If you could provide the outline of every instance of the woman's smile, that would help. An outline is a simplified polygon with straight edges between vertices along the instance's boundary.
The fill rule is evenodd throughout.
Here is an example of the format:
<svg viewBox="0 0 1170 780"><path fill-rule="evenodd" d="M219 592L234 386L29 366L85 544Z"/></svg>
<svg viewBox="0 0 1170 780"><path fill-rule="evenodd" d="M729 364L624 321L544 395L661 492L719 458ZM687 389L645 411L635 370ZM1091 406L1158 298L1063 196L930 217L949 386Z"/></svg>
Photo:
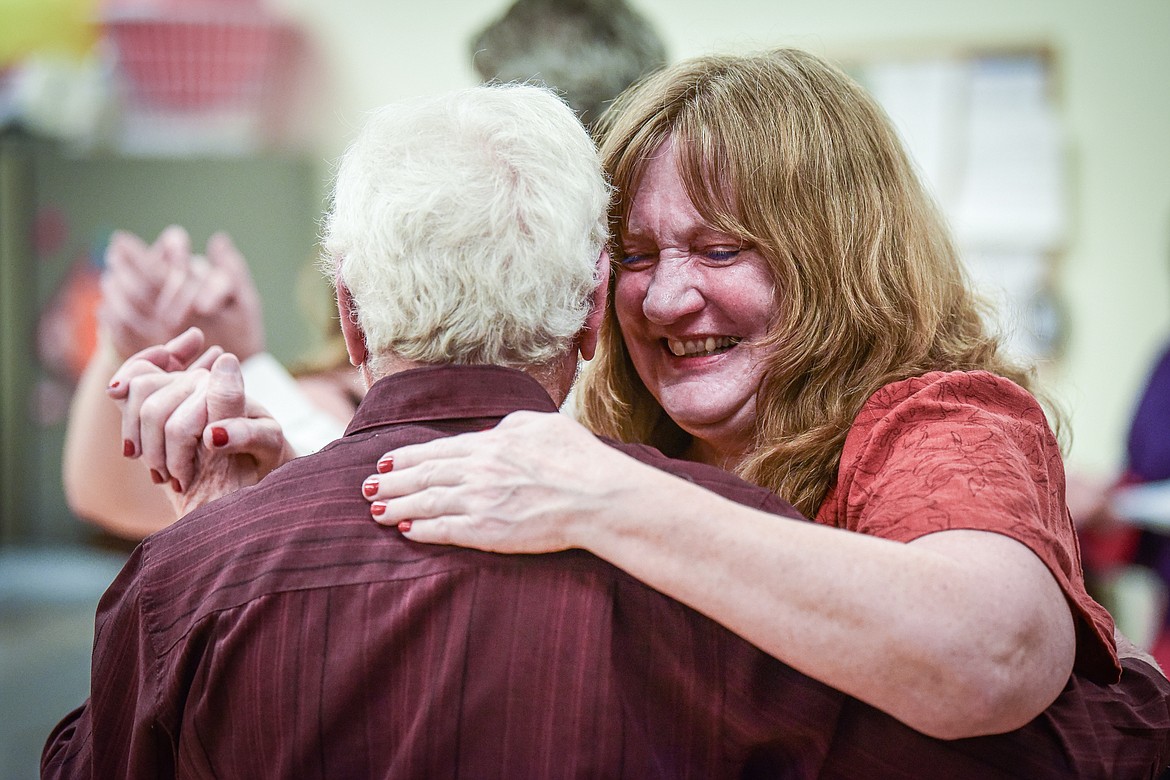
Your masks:
<svg viewBox="0 0 1170 780"><path fill-rule="evenodd" d="M709 336L708 337L689 338L685 340L665 338L666 348L676 357L705 357L724 353L738 344L741 338L726 336Z"/></svg>
<svg viewBox="0 0 1170 780"><path fill-rule="evenodd" d="M623 235L623 251L616 282L616 311L631 359L644 384L672 419L693 436L705 459L722 462L737 457L750 445L756 413L756 393L763 376L759 343L766 335L776 307L771 275L763 257L740 239L713 229L698 213L688 197L677 167L671 140L666 141L645 167Z"/></svg>

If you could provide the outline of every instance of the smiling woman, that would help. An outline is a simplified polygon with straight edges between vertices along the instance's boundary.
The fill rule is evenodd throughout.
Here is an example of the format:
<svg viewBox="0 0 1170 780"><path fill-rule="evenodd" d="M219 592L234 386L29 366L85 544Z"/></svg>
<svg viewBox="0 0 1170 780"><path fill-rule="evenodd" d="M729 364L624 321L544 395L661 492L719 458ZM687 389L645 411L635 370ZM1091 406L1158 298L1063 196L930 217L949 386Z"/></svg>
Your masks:
<svg viewBox="0 0 1170 780"><path fill-rule="evenodd" d="M681 178L672 145L665 141L647 164L625 228L620 233L619 271L616 277L615 310L633 366L648 390L692 440L685 457L733 469L744 457L756 419L756 393L763 375L760 345L772 326L777 303L766 261L754 247L741 245L741 239L714 230L693 207Z"/></svg>
<svg viewBox="0 0 1170 780"><path fill-rule="evenodd" d="M739 452L714 443L708 456L785 497L810 516L817 512L835 479L845 438L862 404L885 384L936 370L986 370L1029 389L1030 373L1001 354L998 341L984 327L985 304L968 287L947 227L921 183L891 124L873 99L845 75L805 53L786 50L773 57L707 58L680 64L623 95L601 128L606 164L618 194L610 219L618 250L637 255L657 249L656 239L679 242L688 247L745 250L749 263L733 257L726 272L705 274L702 288L670 287L682 304L658 297L653 284L626 299L622 292L640 286L623 264L614 278L614 318L602 335L605 348L580 389L587 427L626 440L647 441L674 455L698 456L704 438L657 393L658 381L643 371L636 307L662 331L664 316L672 318L666 336L742 336L749 342L735 383L751 390L755 408L741 412ZM719 312L734 312L744 333L709 330ZM734 397L726 383L712 381L708 393ZM741 265L758 269L756 278L730 278L747 272ZM687 281L681 275L663 276L663 283ZM699 303L709 289L713 301Z"/></svg>
<svg viewBox="0 0 1170 780"><path fill-rule="evenodd" d="M1128 654L1119 663L1110 616L1087 595L1065 503L1061 452L1025 370L1005 358L981 319L982 304L968 287L951 240L886 117L866 93L836 68L799 50L780 50L756 56L699 58L666 69L623 94L598 129L604 164L618 195L611 209L613 276L600 348L580 387L583 423L596 433L654 445L673 455L720 465L771 489L818 522L777 521L625 460L562 415L515 414L494 430L389 452L366 485L376 520L397 525L412 540L527 553L582 547L704 613L794 668L932 737L944 739L999 734L1042 723L1023 740L1037 750L1057 750L1042 774L1144 776L1170 755L1169 683L1152 667Z"/></svg>

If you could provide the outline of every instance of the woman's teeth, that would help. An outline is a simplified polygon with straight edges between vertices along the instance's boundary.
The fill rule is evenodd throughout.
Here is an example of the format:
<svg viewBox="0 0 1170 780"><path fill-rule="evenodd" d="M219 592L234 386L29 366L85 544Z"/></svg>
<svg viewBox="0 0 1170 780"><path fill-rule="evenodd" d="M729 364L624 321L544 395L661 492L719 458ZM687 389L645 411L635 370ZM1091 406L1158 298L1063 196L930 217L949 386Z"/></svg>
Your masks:
<svg viewBox="0 0 1170 780"><path fill-rule="evenodd" d="M708 337L704 339L680 341L680 340L667 339L667 347L673 355L680 357L690 357L705 356L724 351L738 343L739 339L731 337Z"/></svg>

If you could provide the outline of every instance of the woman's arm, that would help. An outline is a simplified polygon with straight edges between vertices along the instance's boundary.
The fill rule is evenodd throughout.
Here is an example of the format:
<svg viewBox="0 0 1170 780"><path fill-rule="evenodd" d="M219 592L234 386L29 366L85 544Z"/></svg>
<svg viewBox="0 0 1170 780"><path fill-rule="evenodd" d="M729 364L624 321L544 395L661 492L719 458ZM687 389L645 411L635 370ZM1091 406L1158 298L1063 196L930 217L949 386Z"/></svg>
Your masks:
<svg viewBox="0 0 1170 780"><path fill-rule="evenodd" d="M577 547L593 552L655 588L699 610L796 669L881 709L931 737L955 738L1002 732L1026 724L1056 698L1071 673L1076 646L1070 608L1050 571L1026 546L1002 535L976 531L942 531L905 544L753 511L633 460L608 447L563 416L516 413L492 431L449 438L392 452L392 470L376 476L372 510L380 523L404 522L411 540L462 545L503 552L540 552Z"/></svg>
<svg viewBox="0 0 1170 780"><path fill-rule="evenodd" d="M644 506L635 523L607 511L579 531L581 545L651 585L699 610L796 669L891 714L917 730L942 739L1003 732L1022 726L1046 708L1059 694L1072 671L1075 643L1071 612L1051 572L1023 544L1004 536L978 531L944 531L904 544L813 524L778 519L738 506L663 474L646 475L635 490ZM615 508L631 500L614 495Z"/></svg>
<svg viewBox="0 0 1170 780"><path fill-rule="evenodd" d="M264 348L259 299L242 256L224 233L211 237L206 258L192 256L189 235L179 226L170 226L150 245L125 230L113 233L106 251L106 269L103 273L100 342L75 391L67 424L62 470L67 503L75 514L118 536L137 540L177 519L164 490L153 482L148 467L126 456L120 412L107 396L107 386L124 357L166 340L198 321L213 341L247 357Z"/></svg>

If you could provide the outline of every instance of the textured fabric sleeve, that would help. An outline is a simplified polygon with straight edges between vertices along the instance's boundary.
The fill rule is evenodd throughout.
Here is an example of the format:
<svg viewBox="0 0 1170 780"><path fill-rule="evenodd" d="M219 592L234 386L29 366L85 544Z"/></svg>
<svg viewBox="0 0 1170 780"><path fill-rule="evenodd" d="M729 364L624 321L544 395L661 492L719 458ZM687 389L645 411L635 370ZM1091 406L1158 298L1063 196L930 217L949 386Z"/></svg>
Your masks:
<svg viewBox="0 0 1170 780"><path fill-rule="evenodd" d="M41 765L42 778L166 777L173 774L173 751L169 746L169 735L156 719L158 694L156 659L144 626L141 569L144 548L140 545L102 598L98 607L92 663L90 698L53 729L44 748Z"/></svg>
<svg viewBox="0 0 1170 780"><path fill-rule="evenodd" d="M1100 682L1114 681L1120 672L1115 653L1112 618L1085 592L1078 546L1064 501L1065 481L1060 449L1040 407L1032 396L1012 382L984 372L935 373L884 387L865 405L848 437L842 460L831 523L851 530L903 542L943 530L971 529L1000 533L1023 543L1045 563L1066 595L1077 621L1077 669Z"/></svg>

